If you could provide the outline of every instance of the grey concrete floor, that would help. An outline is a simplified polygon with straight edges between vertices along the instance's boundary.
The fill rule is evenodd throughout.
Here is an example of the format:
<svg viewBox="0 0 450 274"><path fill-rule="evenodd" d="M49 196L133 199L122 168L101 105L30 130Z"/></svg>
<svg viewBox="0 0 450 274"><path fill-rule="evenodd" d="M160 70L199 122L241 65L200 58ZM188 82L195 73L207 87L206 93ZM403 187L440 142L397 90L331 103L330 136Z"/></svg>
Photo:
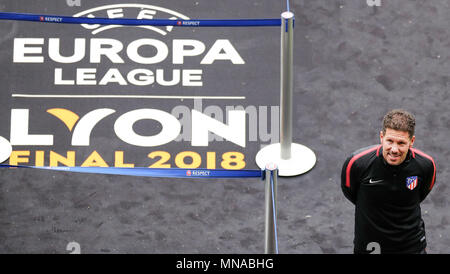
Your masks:
<svg viewBox="0 0 450 274"><path fill-rule="evenodd" d="M379 8L369 7L364 0L335 1L317 0L293 0L290 6L296 17L295 36L294 141L310 147L317 155L317 165L308 173L295 177L280 177L278 183L278 236L280 253L353 253L354 206L344 198L340 188L340 170L345 158L356 149L377 143L383 115L392 108L404 108L414 113L417 119L415 146L433 156L438 168L436 186L421 206L426 228L429 253L450 253L450 217L448 209L450 190L447 186L449 152L450 104L450 4L447 0L425 1L383 1ZM261 146L279 140L249 137L256 132L249 122L245 149L225 140L212 140L208 147L193 147L189 141L171 142L162 146L142 148L124 143L113 132L114 121L123 113L140 108L154 108L169 112L178 107L194 108L193 100L121 100L105 99L85 100L12 98L13 93L84 93L246 96L244 100L202 100L202 108L218 115L229 106L251 106L258 110L279 105L279 46L280 30L276 28L176 28L165 36L141 29L115 29L96 34L77 25L64 25L0 21L1 110L0 136L10 138L11 109L30 109L30 134L54 134L54 144L50 146L14 146L14 151L30 151L30 164L34 164L35 151L44 150L46 165L51 151L67 156L67 151L75 151L79 166L95 149L110 166L114 164L114 151L124 151L127 161L139 166L148 166L151 162L146 155L153 151L166 151L174 158L180 151L196 151L204 158L208 151L220 154L237 150L245 155L246 168L255 169L254 157ZM162 179L104 175L87 175L24 169L0 169L0 253L70 253L66 249L69 242L78 242L82 253L262 253L264 232L264 184L258 179L202 180ZM47 50L48 38L60 38L66 55L70 55L75 37L117 39L125 45L143 37L157 39L170 46L174 39L193 39L203 42L208 50L217 39L228 39L246 63L241 66L227 61L217 61L210 65L199 64L204 55L187 58L183 65L173 64L170 58L156 65L134 64L123 54L124 64L113 64L107 60L95 65L86 58L75 64L61 64L49 60ZM162 69L201 69L203 85L199 87L123 86L113 83L103 86L59 86L54 83L54 70L59 67L72 76L76 68L98 68L100 79L107 69L115 67L126 73L135 68ZM179 12L191 18L210 19L247 18L277 18L285 8L285 1L154 0L150 4ZM45 111L52 108L65 108L81 116L95 109L110 108L117 112L102 121L92 132L90 145L86 147L71 146L71 133L65 125ZM0 11L71 15L99 6L126 3L122 1L83 1L81 7L69 7L62 1L46 1L4 0ZM13 62L14 38L44 38L43 53L44 63L26 64ZM136 133L151 134L145 129L155 124L140 122L135 125ZM130 8L123 8L129 14L137 13Z"/></svg>

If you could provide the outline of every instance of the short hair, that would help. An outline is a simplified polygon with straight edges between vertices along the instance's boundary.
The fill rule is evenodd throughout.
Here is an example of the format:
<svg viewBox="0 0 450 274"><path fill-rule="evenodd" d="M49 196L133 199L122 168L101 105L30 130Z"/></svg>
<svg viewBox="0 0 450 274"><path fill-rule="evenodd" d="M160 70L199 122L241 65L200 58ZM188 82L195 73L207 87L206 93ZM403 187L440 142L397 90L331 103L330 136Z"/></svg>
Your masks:
<svg viewBox="0 0 450 274"><path fill-rule="evenodd" d="M410 140L414 136L415 128L415 116L407 111L402 109L395 109L390 111L384 116L383 121L383 126L382 130L384 135L386 133L386 129L389 128L394 130L405 131L409 133Z"/></svg>

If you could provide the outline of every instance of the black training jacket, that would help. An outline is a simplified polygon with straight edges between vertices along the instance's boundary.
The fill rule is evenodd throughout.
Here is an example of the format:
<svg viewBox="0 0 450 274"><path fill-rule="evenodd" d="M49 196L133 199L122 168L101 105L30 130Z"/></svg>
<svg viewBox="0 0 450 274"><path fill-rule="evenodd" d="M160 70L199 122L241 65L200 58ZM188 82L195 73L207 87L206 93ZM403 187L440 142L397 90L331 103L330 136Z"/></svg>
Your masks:
<svg viewBox="0 0 450 274"><path fill-rule="evenodd" d="M355 226L354 253L368 253L374 249L370 248L375 245L380 248L381 253L418 253L426 247L425 226L421 216L420 204L432 189L436 179L436 166L432 157L414 148L410 149L404 162L398 166L390 166L383 158L381 145L375 145L355 151L344 163L341 175L341 187L344 194L355 206Z"/></svg>

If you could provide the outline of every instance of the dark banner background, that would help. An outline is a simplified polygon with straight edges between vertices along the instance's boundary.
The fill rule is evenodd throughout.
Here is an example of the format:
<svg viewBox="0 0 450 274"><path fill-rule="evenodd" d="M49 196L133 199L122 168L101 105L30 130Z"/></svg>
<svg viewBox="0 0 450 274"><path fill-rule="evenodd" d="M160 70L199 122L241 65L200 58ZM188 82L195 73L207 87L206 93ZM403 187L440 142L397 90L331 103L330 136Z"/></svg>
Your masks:
<svg viewBox="0 0 450 274"><path fill-rule="evenodd" d="M12 150L30 152L23 164L36 165L36 151L43 151L44 165L49 165L51 151L67 158L69 150L74 152L76 165L81 165L95 150L110 167L115 165L115 151L123 151L124 162L147 167L157 160L146 157L150 152L161 151L170 155L169 165L176 167L175 158L181 152L191 151L200 154L202 167L206 167L208 152L215 153L216 168L221 168L222 154L229 152L245 155L245 168L257 168L254 158L261 146L278 141L278 137L267 137L272 125L278 126L276 111L279 103L279 63L280 29L276 28L175 28L165 35L135 27L110 29L95 34L79 25L0 21L0 103L0 136L10 139L12 109L29 109L29 134L53 134L52 146L14 145ZM340 169L346 157L354 150L377 142L383 114L393 108L402 107L414 113L417 119L416 147L434 156L438 167L437 184L422 206L430 253L448 253L450 243L448 205L449 189L446 182L448 175L450 113L449 109L450 61L449 5L447 1L384 1L380 7L369 7L365 1L321 1L293 0L290 6L296 17L295 38L294 141L312 148L318 159L315 169L301 176L279 179L278 223L279 247L281 253L352 253L354 207L343 196L340 190ZM264 230L264 186L259 180L196 180L139 178L119 176L88 175L32 170L1 170L0 175L0 253L70 253L66 248L72 242L78 243L82 253L262 253ZM156 109L171 113L174 108L193 110L195 101L188 99L87 99L17 98L12 94L110 94L193 96L244 96L246 99L202 100L202 110L219 120L229 106L240 106L257 111L257 120L247 117L246 146L242 147L226 140L211 140L207 147L193 147L190 141L173 141L157 147L140 147L121 141L114 131L114 123L123 113L142 108ZM165 70L169 79L173 70L202 70L202 86L121 85L114 83L103 85L54 85L55 68L62 68L64 80L75 79L76 68L96 68L98 83L110 68L117 68L124 76L133 69ZM155 1L131 1L165 8L195 19L278 18L286 7L284 1L209 1ZM69 6L64 0L38 1L5 1L0 6L0 11L11 12L53 14L70 16L100 6L132 3L124 1L81 1L81 6ZM70 110L81 118L92 110L107 108L116 110L97 124L91 133L89 146L72 146L71 141L73 131L46 110L56 108ZM131 42L144 38L155 39L167 45L170 54L163 62L148 65L135 63L127 56L126 49ZM99 38L119 40L124 47L120 54L125 63L115 64L106 58L99 63L89 62L91 40ZM42 53L44 63L13 63L14 40L19 38L43 38ZM59 38L62 55L72 55L74 39L85 38L87 56L74 64L59 64L48 57L49 38ZM234 64L228 60L218 60L211 64L199 64L218 39L227 39L246 64ZM198 56L186 57L184 64L172 64L172 42L177 39L193 39L205 44L205 52ZM134 125L135 132L142 135L154 135L162 126L155 121L143 120ZM138 13L138 8L123 8L125 18ZM159 11L154 18L168 19L171 15ZM147 48L141 54L146 57L156 53ZM94 14L98 17L106 17L107 9Z"/></svg>

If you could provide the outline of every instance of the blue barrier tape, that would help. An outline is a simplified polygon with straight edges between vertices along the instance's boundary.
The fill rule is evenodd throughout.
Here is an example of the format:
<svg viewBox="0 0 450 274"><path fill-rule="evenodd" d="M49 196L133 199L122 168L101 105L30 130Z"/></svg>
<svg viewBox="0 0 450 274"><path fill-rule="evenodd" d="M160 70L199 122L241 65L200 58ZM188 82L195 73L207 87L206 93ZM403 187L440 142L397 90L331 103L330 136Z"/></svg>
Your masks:
<svg viewBox="0 0 450 274"><path fill-rule="evenodd" d="M137 167L131 168L109 167L65 167L60 166L56 167L41 167L35 166L13 165L2 164L0 168L28 168L46 170L61 171L82 173L101 174L137 176L167 178L260 178L264 179L264 170L232 170L210 169L189 169L167 168L153 168Z"/></svg>
<svg viewBox="0 0 450 274"><path fill-rule="evenodd" d="M0 20L10 20L27 21L49 23L78 24L89 24L112 25L119 25L138 26L142 25L153 26L167 26L190 27L258 27L281 26L281 19L235 19L213 20L181 20L159 19L125 19L127 18L120 19L98 18L76 17L53 15L32 14L18 13L10 13L0 12Z"/></svg>

